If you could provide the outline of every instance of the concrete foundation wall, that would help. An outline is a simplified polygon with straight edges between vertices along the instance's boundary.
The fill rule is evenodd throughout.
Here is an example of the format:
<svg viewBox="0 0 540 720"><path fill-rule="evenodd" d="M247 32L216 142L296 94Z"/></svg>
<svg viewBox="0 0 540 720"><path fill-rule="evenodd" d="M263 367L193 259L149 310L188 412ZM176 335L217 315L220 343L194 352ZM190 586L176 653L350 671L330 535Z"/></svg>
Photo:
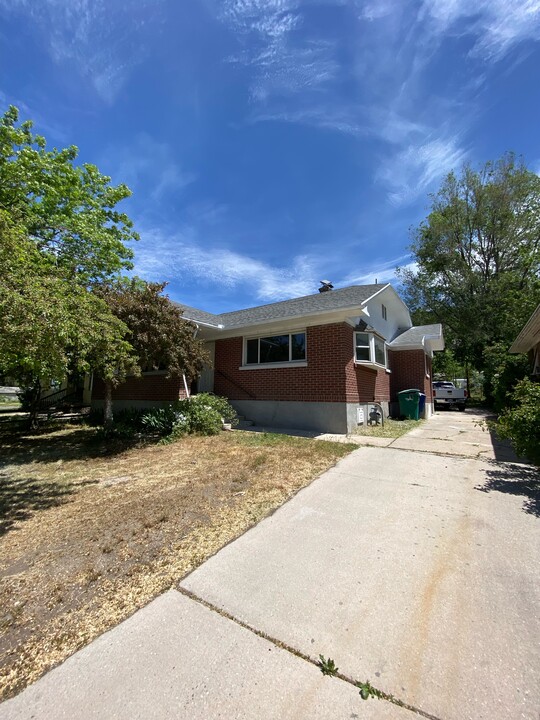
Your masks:
<svg viewBox="0 0 540 720"><path fill-rule="evenodd" d="M291 428L334 433L346 433L348 429L348 410L347 403L319 402L272 401L246 400L230 400L239 414L259 425L280 428Z"/></svg>
<svg viewBox="0 0 540 720"><path fill-rule="evenodd" d="M362 407L364 415L364 424L366 424L374 404L309 402L278 401L238 400L232 400L231 403L239 414L259 425L270 427L310 430L319 432L344 434L354 432L358 424L358 409ZM382 403L384 419L388 418L388 403Z"/></svg>

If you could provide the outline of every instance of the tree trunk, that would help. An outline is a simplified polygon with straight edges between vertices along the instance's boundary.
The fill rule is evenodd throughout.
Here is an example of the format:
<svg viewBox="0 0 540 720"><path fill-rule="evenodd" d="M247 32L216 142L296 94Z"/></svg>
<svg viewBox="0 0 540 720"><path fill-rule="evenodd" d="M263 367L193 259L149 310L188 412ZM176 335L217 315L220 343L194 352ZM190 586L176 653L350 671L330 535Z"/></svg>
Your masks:
<svg viewBox="0 0 540 720"><path fill-rule="evenodd" d="M31 430L36 430L39 425L38 417L39 409L39 405L41 397L41 383L38 378L32 388L32 394L31 399L29 405L29 425Z"/></svg>
<svg viewBox="0 0 540 720"><path fill-rule="evenodd" d="M105 387L104 404L104 417L103 422L105 431L111 431L113 424L113 416L112 393L112 385L111 381L106 380L104 383Z"/></svg>

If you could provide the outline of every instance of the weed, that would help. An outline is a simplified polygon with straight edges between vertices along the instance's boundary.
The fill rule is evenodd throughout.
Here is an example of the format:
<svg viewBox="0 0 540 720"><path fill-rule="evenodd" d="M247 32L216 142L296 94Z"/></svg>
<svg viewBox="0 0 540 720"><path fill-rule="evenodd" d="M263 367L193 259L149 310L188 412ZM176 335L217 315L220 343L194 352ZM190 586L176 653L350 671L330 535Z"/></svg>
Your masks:
<svg viewBox="0 0 540 720"><path fill-rule="evenodd" d="M323 675L336 676L338 672L339 668L335 664L334 660L330 658L325 658L321 653L319 656L319 666Z"/></svg>

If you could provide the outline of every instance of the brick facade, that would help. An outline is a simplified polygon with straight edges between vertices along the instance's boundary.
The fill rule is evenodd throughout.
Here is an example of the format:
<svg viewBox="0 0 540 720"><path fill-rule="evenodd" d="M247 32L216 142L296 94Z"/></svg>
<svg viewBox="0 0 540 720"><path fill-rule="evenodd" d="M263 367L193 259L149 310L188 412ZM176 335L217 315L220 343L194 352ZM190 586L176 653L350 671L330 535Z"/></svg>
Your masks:
<svg viewBox="0 0 540 720"><path fill-rule="evenodd" d="M308 363L306 367L293 367L259 368L240 370L242 363L243 337L216 340L214 386L214 391L233 400L261 400L315 402L343 402L356 403L376 401L383 402L390 399L390 376L384 369L376 370L354 364L354 329L345 322L306 328L306 354Z"/></svg>
<svg viewBox="0 0 540 720"><path fill-rule="evenodd" d="M148 401L171 402L185 397L183 378L168 378L163 374L144 375L140 378L131 377L114 389L112 395L113 401ZM99 401L104 399L104 385L101 380L95 379L92 392L92 399Z"/></svg>
<svg viewBox="0 0 540 720"><path fill-rule="evenodd" d="M408 389L417 388L426 394L426 402L431 402L432 398L432 361L422 349L408 350L396 352L389 351L391 365L392 370L390 384L392 399L396 399L399 391Z"/></svg>

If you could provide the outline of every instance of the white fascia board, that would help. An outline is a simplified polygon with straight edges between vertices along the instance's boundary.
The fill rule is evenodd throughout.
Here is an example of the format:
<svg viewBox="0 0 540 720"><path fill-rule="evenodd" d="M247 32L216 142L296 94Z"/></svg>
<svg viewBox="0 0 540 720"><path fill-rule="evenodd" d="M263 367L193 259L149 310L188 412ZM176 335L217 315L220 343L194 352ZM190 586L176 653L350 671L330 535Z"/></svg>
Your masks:
<svg viewBox="0 0 540 720"><path fill-rule="evenodd" d="M540 304L538 306L529 319L511 346L509 352L513 354L526 353L540 341Z"/></svg>
<svg viewBox="0 0 540 720"><path fill-rule="evenodd" d="M360 315L361 309L357 304L356 306L338 309L322 313L318 311L310 313L305 313L285 318L277 319L225 328L217 333L214 339L235 337L247 335L257 335L268 332L289 331L312 326L330 324L336 322L345 322L352 315Z"/></svg>

